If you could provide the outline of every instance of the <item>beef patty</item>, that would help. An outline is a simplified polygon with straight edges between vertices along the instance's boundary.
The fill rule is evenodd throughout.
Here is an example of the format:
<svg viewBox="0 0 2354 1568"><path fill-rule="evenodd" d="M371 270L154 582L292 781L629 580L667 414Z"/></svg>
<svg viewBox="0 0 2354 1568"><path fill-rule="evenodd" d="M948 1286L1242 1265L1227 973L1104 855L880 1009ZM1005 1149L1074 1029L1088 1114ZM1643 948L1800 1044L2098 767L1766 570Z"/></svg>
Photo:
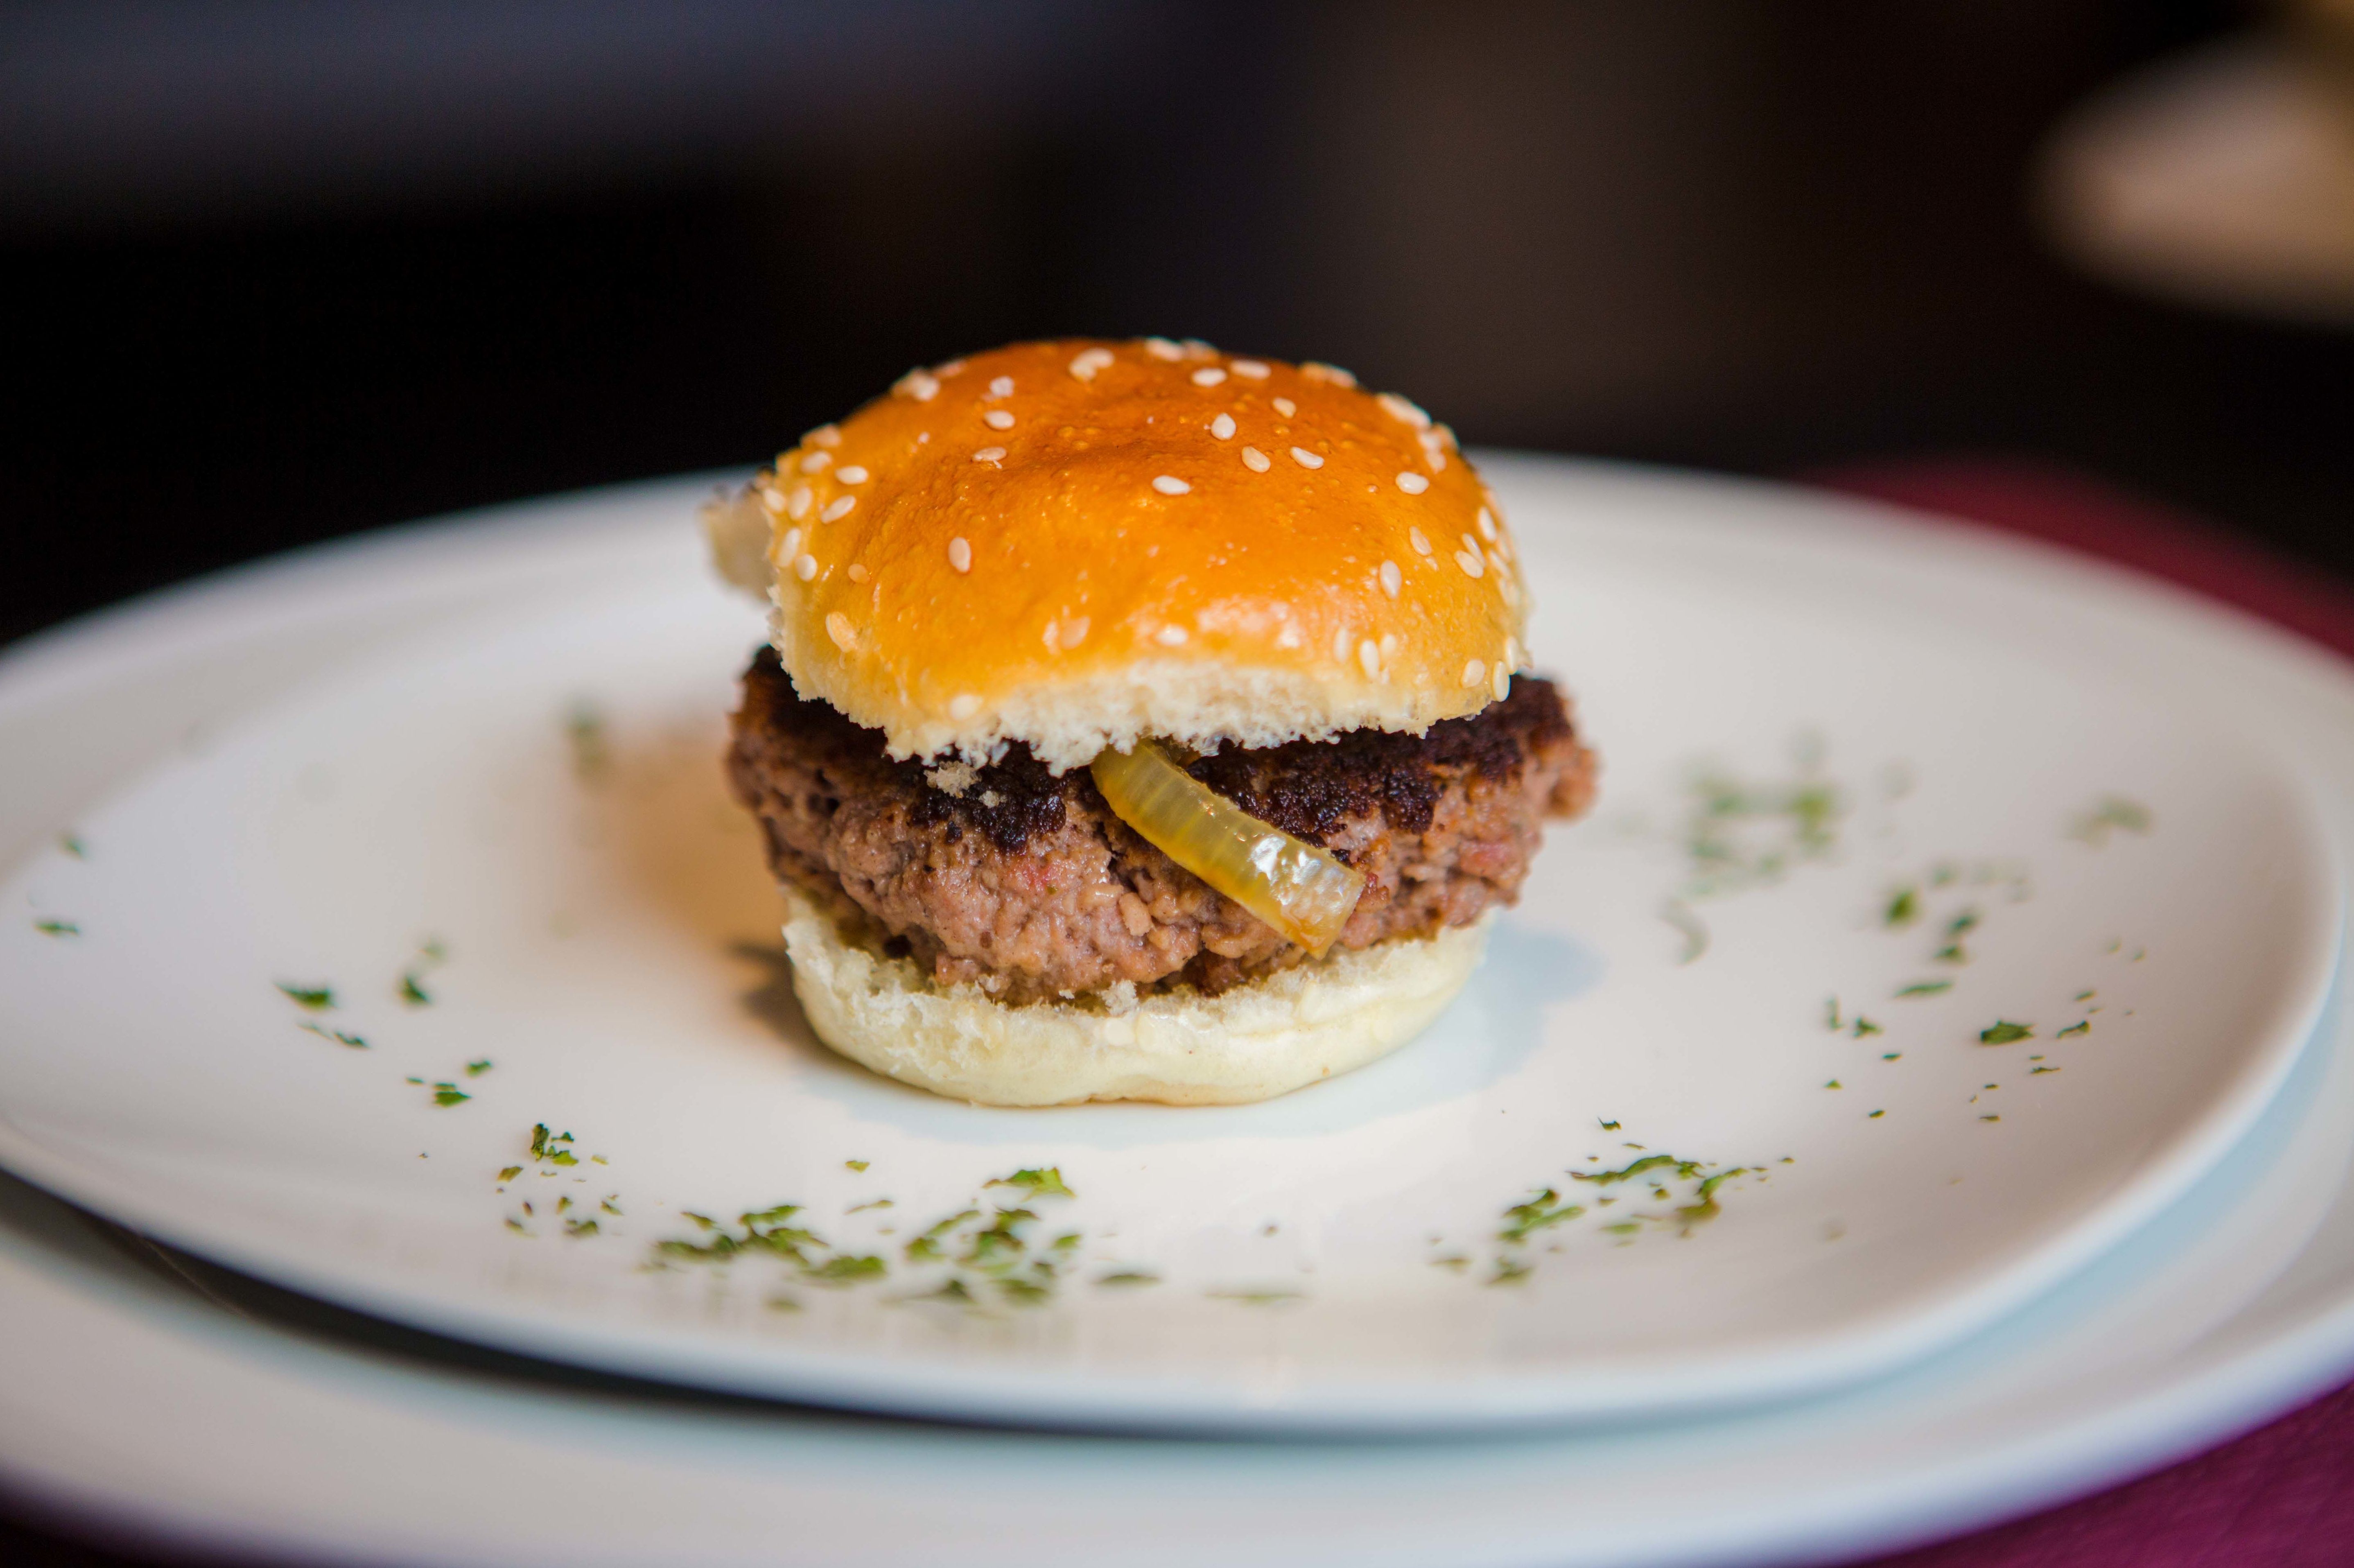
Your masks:
<svg viewBox="0 0 2354 1568"><path fill-rule="evenodd" d="M801 699L769 648L747 671L727 768L737 794L761 821L773 869L948 983L972 982L1002 1001L1022 1002L1129 984L1188 983L1209 994L1303 959L1303 950L1173 862L1112 813L1085 768L1056 778L1017 743L957 795L931 786L923 763L891 759L880 731L858 726L828 704ZM1596 767L1553 684L1520 676L1506 695L1474 716L1440 722L1421 737L1371 730L1262 749L1224 748L1191 763L1192 775L1253 815L1326 849L1367 875L1367 888L1338 940L1348 948L1470 923L1491 906L1514 903L1546 816L1577 816L1591 801Z"/></svg>

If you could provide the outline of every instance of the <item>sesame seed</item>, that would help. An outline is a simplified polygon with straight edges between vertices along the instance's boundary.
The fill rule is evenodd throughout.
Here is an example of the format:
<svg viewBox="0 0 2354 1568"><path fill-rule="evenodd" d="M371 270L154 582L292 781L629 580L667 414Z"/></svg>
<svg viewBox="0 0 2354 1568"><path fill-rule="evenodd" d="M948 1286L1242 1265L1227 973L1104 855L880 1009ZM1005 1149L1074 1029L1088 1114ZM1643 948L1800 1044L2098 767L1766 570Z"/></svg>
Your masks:
<svg viewBox="0 0 2354 1568"><path fill-rule="evenodd" d="M836 425L829 423L816 428L806 433L802 443L829 448L839 446L841 439L840 430Z"/></svg>
<svg viewBox="0 0 2354 1568"><path fill-rule="evenodd" d="M934 367L934 375L942 377L948 377L960 373L967 366L967 361L961 356L940 364Z"/></svg>
<svg viewBox="0 0 2354 1568"><path fill-rule="evenodd" d="M1272 405L1279 415L1287 418L1297 416L1297 404L1288 397L1278 397L1272 400Z"/></svg>
<svg viewBox="0 0 2354 1568"><path fill-rule="evenodd" d="M1241 449L1241 458L1246 467L1257 472L1267 472L1271 466L1271 461L1255 447L1246 446Z"/></svg>
<svg viewBox="0 0 2354 1568"><path fill-rule="evenodd" d="M1455 434L1449 426L1444 423L1436 423L1429 430L1423 432L1419 438L1426 446L1442 446L1447 449L1456 449L1458 444Z"/></svg>
<svg viewBox="0 0 2354 1568"><path fill-rule="evenodd" d="M788 498L787 510L788 515L797 521L805 516L809 511L813 500L812 492L807 484L797 485Z"/></svg>
<svg viewBox="0 0 2354 1568"><path fill-rule="evenodd" d="M1011 396L1014 390L1014 382L1010 376L1001 376L992 379L988 387L988 396L1000 398Z"/></svg>
<svg viewBox="0 0 2354 1568"><path fill-rule="evenodd" d="M848 567L847 574L851 581L857 583L866 582L869 575L863 564L854 563Z"/></svg>
<svg viewBox="0 0 2354 1568"><path fill-rule="evenodd" d="M1443 451L1435 448L1426 448L1425 455L1426 462L1434 473L1443 471L1447 465L1447 459Z"/></svg>
<svg viewBox="0 0 2354 1568"><path fill-rule="evenodd" d="M990 446L976 450L973 455L973 461L982 462L1000 463L1007 454L1006 449L1000 446Z"/></svg>
<svg viewBox="0 0 2354 1568"><path fill-rule="evenodd" d="M1357 652L1358 662L1367 678L1376 677L1380 674L1381 660L1379 651L1374 641L1368 640L1360 643Z"/></svg>
<svg viewBox="0 0 2354 1568"><path fill-rule="evenodd" d="M1427 430L1432 423L1428 414L1410 400L1393 393L1384 392L1377 396L1376 402L1394 418L1413 426L1421 430Z"/></svg>
<svg viewBox="0 0 2354 1568"><path fill-rule="evenodd" d="M1332 645L1332 656L1335 662L1344 663L1349 660L1352 637L1350 630L1344 626L1336 630Z"/></svg>
<svg viewBox="0 0 2354 1568"><path fill-rule="evenodd" d="M1065 648L1076 648L1084 641L1089 630L1090 620L1087 617L1068 618L1061 623L1061 641Z"/></svg>
<svg viewBox="0 0 2354 1568"><path fill-rule="evenodd" d="M1188 356L1193 358L1205 358L1214 355L1216 352L1214 345L1204 340L1196 338L1189 338L1182 341L1182 345Z"/></svg>
<svg viewBox="0 0 2354 1568"><path fill-rule="evenodd" d="M1311 470L1320 469L1324 465L1325 460L1322 456L1298 446L1290 448L1290 455L1297 463L1305 468Z"/></svg>
<svg viewBox="0 0 2354 1568"><path fill-rule="evenodd" d="M1386 661L1394 657L1402 645L1401 641L1394 633L1385 633L1380 638L1379 646L1382 658Z"/></svg>
<svg viewBox="0 0 2354 1568"><path fill-rule="evenodd" d="M1156 641L1164 646L1172 648L1184 644L1189 639L1189 635L1183 628L1172 625L1164 625L1156 634Z"/></svg>
<svg viewBox="0 0 2354 1568"><path fill-rule="evenodd" d="M953 698L949 705L949 714L952 719L960 721L970 719L979 713L981 706L981 699L977 695L970 694L961 694Z"/></svg>
<svg viewBox="0 0 2354 1568"><path fill-rule="evenodd" d="M820 513L821 521L829 523L836 521L844 516L854 510L857 503L855 495L844 494L829 503Z"/></svg>
<svg viewBox="0 0 2354 1568"><path fill-rule="evenodd" d="M1500 701L1509 694L1511 676L1510 667L1505 663L1500 662L1493 667L1491 689L1496 699Z"/></svg>
<svg viewBox="0 0 2354 1568"><path fill-rule="evenodd" d="M1466 687L1476 687L1481 684L1486 677L1486 667L1484 662L1475 658L1467 662L1462 673L1461 684Z"/></svg>
<svg viewBox="0 0 2354 1568"><path fill-rule="evenodd" d="M1333 366L1319 362L1305 362L1300 366L1301 373L1311 379L1329 382L1343 387L1354 387L1357 384L1356 377L1348 371Z"/></svg>
<svg viewBox="0 0 2354 1568"><path fill-rule="evenodd" d="M1469 551L1457 551L1453 557L1456 563L1469 577L1477 579L1484 575L1485 568L1479 557Z"/></svg>
<svg viewBox="0 0 2354 1568"><path fill-rule="evenodd" d="M1479 534L1484 540L1493 542L1498 536L1494 520L1489 509L1483 506L1478 510L1476 520ZM1469 535L1465 541L1469 544Z"/></svg>
<svg viewBox="0 0 2354 1568"><path fill-rule="evenodd" d="M1506 574L1506 565L1499 554L1491 548L1483 552L1484 559L1491 570L1497 575L1500 581Z"/></svg>
<svg viewBox="0 0 2354 1568"><path fill-rule="evenodd" d="M1238 359L1232 362L1230 366L1235 375L1256 380L1267 378L1271 369L1266 363L1246 359Z"/></svg>
<svg viewBox="0 0 2354 1568"><path fill-rule="evenodd" d="M1149 337L1144 340L1144 347L1153 357L1166 361L1181 360L1184 355L1184 350L1175 342L1161 337Z"/></svg>
<svg viewBox="0 0 2354 1568"><path fill-rule="evenodd" d="M1399 489L1408 494L1418 495L1424 493L1428 488L1428 480L1426 476L1410 471L1401 471L1395 477L1395 482Z"/></svg>
<svg viewBox="0 0 2354 1568"><path fill-rule="evenodd" d="M856 640L856 631L849 619L843 613L837 611L827 614L825 627L830 637L840 649L846 652L854 650Z"/></svg>
<svg viewBox="0 0 2354 1568"><path fill-rule="evenodd" d="M972 553L969 542L961 536L951 538L947 547L948 557L953 569L961 574L970 572L972 562Z"/></svg>
<svg viewBox="0 0 2354 1568"><path fill-rule="evenodd" d="M760 502L769 512L775 513L780 512L785 508L786 501L782 493L772 489L764 489L759 492Z"/></svg>
<svg viewBox="0 0 2354 1568"><path fill-rule="evenodd" d="M804 536L803 530L798 526L788 529L777 552L779 558L789 561L798 555Z"/></svg>
<svg viewBox="0 0 2354 1568"><path fill-rule="evenodd" d="M854 485L864 482L870 477L868 470L859 465L847 465L837 471L837 479L842 482Z"/></svg>
<svg viewBox="0 0 2354 1568"><path fill-rule="evenodd" d="M801 581L807 582L812 580L817 573L818 566L812 556L803 553L792 562L792 571Z"/></svg>
<svg viewBox="0 0 2354 1568"><path fill-rule="evenodd" d="M1205 366L1193 372L1190 377L1194 385L1204 387L1214 387L1227 379L1227 371L1216 366Z"/></svg>
<svg viewBox="0 0 2354 1568"><path fill-rule="evenodd" d="M1287 622L1278 632L1274 645L1279 649L1295 649L1301 646L1302 640L1297 625Z"/></svg>
<svg viewBox="0 0 2354 1568"><path fill-rule="evenodd" d="M832 453L822 450L804 455L799 465L801 471L806 474L814 474L825 469L832 461Z"/></svg>
<svg viewBox="0 0 2354 1568"><path fill-rule="evenodd" d="M1410 544L1416 553L1426 556L1433 555L1433 546L1426 535L1417 527L1410 527L1409 534Z"/></svg>
<svg viewBox="0 0 2354 1568"><path fill-rule="evenodd" d="M1209 428L1215 438L1222 440L1230 439L1236 433L1237 426L1230 414L1222 412L1214 418Z"/></svg>
<svg viewBox="0 0 2354 1568"><path fill-rule="evenodd" d="M1069 365L1070 375L1084 381L1090 381L1098 371L1115 363L1115 355L1108 350L1098 346L1082 351Z"/></svg>
<svg viewBox="0 0 2354 1568"><path fill-rule="evenodd" d="M1402 573L1394 560L1384 560L1379 569L1379 577L1384 592L1394 599L1398 598L1402 590Z"/></svg>
<svg viewBox="0 0 2354 1568"><path fill-rule="evenodd" d="M1151 487L1160 493L1171 496L1182 495L1190 492L1191 486L1184 481L1174 476L1163 474L1152 478Z"/></svg>
<svg viewBox="0 0 2354 1568"><path fill-rule="evenodd" d="M983 415L983 422L994 429L1002 430L1012 429L1015 422L1015 416L1009 411L1002 409L991 409Z"/></svg>
<svg viewBox="0 0 2354 1568"><path fill-rule="evenodd" d="M940 383L931 374L917 368L907 373L892 387L895 393L912 397L919 402L928 401L938 394Z"/></svg>

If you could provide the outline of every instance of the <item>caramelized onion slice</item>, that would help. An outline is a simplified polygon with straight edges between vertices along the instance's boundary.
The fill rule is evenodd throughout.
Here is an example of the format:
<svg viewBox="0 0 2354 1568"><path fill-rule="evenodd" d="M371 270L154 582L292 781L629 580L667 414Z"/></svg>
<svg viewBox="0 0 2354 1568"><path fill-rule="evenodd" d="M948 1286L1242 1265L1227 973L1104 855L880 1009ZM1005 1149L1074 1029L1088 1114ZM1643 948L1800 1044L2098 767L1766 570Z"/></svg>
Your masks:
<svg viewBox="0 0 2354 1568"><path fill-rule="evenodd" d="M1107 748L1091 764L1091 773L1112 810L1144 838L1220 893L1233 899L1299 946L1320 956L1336 939L1363 892L1365 877L1328 852L1254 817L1190 776L1161 747L1147 739L1127 753Z"/></svg>

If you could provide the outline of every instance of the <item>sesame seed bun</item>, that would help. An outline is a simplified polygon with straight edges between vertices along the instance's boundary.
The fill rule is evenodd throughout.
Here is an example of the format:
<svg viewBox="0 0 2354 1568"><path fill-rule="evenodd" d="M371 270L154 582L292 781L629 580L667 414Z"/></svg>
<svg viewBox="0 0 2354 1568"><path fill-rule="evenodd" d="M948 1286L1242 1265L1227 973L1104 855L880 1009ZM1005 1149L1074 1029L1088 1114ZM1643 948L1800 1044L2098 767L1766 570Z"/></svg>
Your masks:
<svg viewBox="0 0 2354 1568"><path fill-rule="evenodd" d="M1151 340L1023 343L917 372L844 421L821 429L705 517L723 571L773 599L772 639L798 690L883 733L894 756L981 759L1017 739L1058 773L1150 736L1206 749L1224 740L1257 747L1368 727L1415 733L1495 701L1522 659L1526 599L1501 514L1447 429L1404 398L1362 391L1346 373Z"/></svg>
<svg viewBox="0 0 2354 1568"><path fill-rule="evenodd" d="M1490 921L1393 940L1264 977L1211 998L1185 987L1138 1000L1091 997L1084 1003L1006 1007L971 986L941 987L910 959L886 957L843 933L809 895L788 885L785 935L797 994L818 1038L837 1053L883 1075L942 1096L987 1105L1033 1107L1122 1099L1184 1105L1240 1104L1269 1098L1363 1065L1411 1041L1460 991L1484 952Z"/></svg>

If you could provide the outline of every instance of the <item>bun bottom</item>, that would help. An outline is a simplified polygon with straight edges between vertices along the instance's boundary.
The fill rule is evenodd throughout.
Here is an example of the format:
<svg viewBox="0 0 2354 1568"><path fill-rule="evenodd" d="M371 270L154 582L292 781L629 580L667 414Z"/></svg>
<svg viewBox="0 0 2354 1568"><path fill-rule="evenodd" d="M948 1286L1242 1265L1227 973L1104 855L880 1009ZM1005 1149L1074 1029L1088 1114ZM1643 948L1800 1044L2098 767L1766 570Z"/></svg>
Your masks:
<svg viewBox="0 0 2354 1568"><path fill-rule="evenodd" d="M1042 1107L1099 1100L1145 1100L1178 1105L1240 1104L1267 1099L1365 1065L1411 1041L1460 991L1485 951L1488 920L1422 938L1395 939L1267 976L1212 997L1180 990L1120 1003L1097 997L1015 1007L994 1001L971 986L939 987L912 959L884 957L843 937L832 918L806 895L788 885L785 935L797 994L818 1038L837 1053L885 1075L947 1097L993 1106Z"/></svg>

